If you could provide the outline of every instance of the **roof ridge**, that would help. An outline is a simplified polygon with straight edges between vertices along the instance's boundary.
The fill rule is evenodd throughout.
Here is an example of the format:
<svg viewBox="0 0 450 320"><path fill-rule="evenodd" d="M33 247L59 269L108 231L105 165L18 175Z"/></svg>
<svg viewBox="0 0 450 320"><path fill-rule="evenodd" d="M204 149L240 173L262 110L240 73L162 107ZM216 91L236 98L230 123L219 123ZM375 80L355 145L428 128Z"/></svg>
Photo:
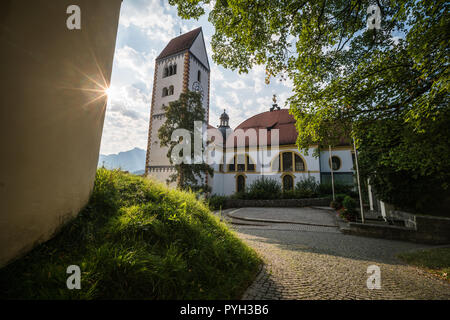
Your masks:
<svg viewBox="0 0 450 320"><path fill-rule="evenodd" d="M180 35L171 39L158 56L156 60L164 58L183 51L190 49L193 44L195 40L202 31L202 27L201 26L197 28Z"/></svg>

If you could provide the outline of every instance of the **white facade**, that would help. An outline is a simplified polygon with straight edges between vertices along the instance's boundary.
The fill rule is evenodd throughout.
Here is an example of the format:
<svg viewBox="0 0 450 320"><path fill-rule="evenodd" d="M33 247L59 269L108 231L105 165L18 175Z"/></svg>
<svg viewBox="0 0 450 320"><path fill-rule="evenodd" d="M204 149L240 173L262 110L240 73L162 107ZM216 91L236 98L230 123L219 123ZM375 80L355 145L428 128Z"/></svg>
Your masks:
<svg viewBox="0 0 450 320"><path fill-rule="evenodd" d="M312 155L316 148L310 148L307 156L299 151L295 145L281 145L278 150L274 150L270 156L263 151L249 148L244 154L250 158L255 165L255 170L248 170L248 164L242 171L230 169L229 164L233 162L229 160L226 165L213 164L214 170L214 176L211 181L212 194L221 195L231 195L238 192L238 177L243 176L245 183L245 187L249 186L256 180L262 177L273 179L281 184L284 190L285 184L283 178L287 175L291 176L294 188L298 181L312 177L319 183L323 180L321 174L331 173L331 169L329 163L329 152L320 152L319 158ZM336 153L342 160L340 168L333 173L345 174L349 177L353 177L353 164L351 147L339 147L331 150L334 158ZM305 167L301 170L296 170L294 165L291 170L279 169L274 164L274 160L283 153L292 153L301 157ZM234 155L234 151L229 151L226 158L230 159ZM264 166L264 171L261 163L269 164Z"/></svg>
<svg viewBox="0 0 450 320"><path fill-rule="evenodd" d="M205 119L208 120L209 110L209 64L201 28L199 28L171 40L167 46L156 60L151 109L146 164L146 174L151 177L164 182L175 172L167 157L168 147L160 147L160 142L158 138L158 130L165 121L165 119L163 107L168 105L171 102L179 99L180 94L188 90L201 92L203 96L202 102L205 110ZM192 42L186 47L184 47L187 42Z"/></svg>

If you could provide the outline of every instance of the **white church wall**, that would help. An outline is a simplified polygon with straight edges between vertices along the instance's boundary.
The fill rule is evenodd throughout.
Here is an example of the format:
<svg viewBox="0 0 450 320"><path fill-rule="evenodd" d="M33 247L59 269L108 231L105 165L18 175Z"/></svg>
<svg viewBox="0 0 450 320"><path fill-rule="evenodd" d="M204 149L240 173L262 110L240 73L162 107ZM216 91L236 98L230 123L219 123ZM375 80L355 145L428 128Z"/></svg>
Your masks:
<svg viewBox="0 0 450 320"><path fill-rule="evenodd" d="M332 150L332 156L337 156L341 161L341 166L338 170L334 170L334 172L353 172L353 163L351 150L350 148L347 150ZM323 172L327 172L327 173L331 172L329 161L330 156L328 151L321 151L320 154L321 171Z"/></svg>
<svg viewBox="0 0 450 320"><path fill-rule="evenodd" d="M158 114L163 112L162 107L163 104L168 105L169 102L177 100L182 91L183 87L184 58L184 53L158 61L157 80L156 79L154 109L153 114ZM167 77L163 77L164 69L165 66L171 65L176 64L177 68L176 74ZM163 88L169 88L170 84L174 86L174 94L169 96L162 97Z"/></svg>
<svg viewBox="0 0 450 320"><path fill-rule="evenodd" d="M192 45L190 49L190 50L205 66L209 67L207 54L206 49L204 45L204 42L203 33L200 33Z"/></svg>
<svg viewBox="0 0 450 320"><path fill-rule="evenodd" d="M189 74L189 80L188 89L192 91L194 82L199 82L202 87L203 91L203 98L202 102L205 109L207 111L208 103L208 81L209 73L207 69L192 55L190 59ZM198 71L200 71L200 81L198 81Z"/></svg>
<svg viewBox="0 0 450 320"><path fill-rule="evenodd" d="M233 195L236 191L236 177L239 175L244 175L247 187L263 176L266 178L272 179L278 182L282 185L282 177L285 172L271 172L266 171L262 173L261 167L262 161L257 159L261 159L263 158L273 160L280 153L276 150L273 150L271 154L253 149L246 152L245 154L249 155L256 165L255 168L255 172L229 172L219 173L218 171L219 165L214 165L216 173L215 173L212 193L219 195ZM310 148L308 156L300 152L294 147L290 148L281 148L280 152L295 152L301 155L306 165L306 172L288 172L294 176L294 185L303 179L313 177L318 183L320 180L320 170L318 157L314 157L313 154L314 149ZM228 159L227 163L230 163L234 152L226 154ZM223 167L227 170L227 165ZM265 163L271 163L266 161L265 161Z"/></svg>

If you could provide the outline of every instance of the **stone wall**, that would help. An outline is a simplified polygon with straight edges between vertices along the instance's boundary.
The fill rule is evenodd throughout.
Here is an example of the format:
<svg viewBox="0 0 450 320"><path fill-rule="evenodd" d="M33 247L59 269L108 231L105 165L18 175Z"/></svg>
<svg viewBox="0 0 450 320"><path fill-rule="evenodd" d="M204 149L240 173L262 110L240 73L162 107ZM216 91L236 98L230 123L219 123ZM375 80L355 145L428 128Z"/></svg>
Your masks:
<svg viewBox="0 0 450 320"><path fill-rule="evenodd" d="M382 225L354 223L349 223L349 228L341 230L345 233L349 234L396 240L410 241L412 242L437 245L442 244L450 244L450 218L427 216L415 216L416 228L404 227L388 225Z"/></svg>
<svg viewBox="0 0 450 320"><path fill-rule="evenodd" d="M252 200L232 199L228 199L225 201L224 208L254 207L295 207L318 206L329 206L331 200L327 198L312 198L310 199L284 199L262 200Z"/></svg>

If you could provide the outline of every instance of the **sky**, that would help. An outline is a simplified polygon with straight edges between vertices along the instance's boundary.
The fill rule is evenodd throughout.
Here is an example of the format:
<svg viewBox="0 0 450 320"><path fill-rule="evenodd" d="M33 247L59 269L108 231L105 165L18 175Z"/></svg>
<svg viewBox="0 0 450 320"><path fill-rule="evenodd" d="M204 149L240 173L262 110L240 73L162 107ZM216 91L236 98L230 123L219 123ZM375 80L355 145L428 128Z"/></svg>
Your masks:
<svg viewBox="0 0 450 320"><path fill-rule="evenodd" d="M146 149L147 145L149 120L155 59L171 39L179 35L201 26L204 34L211 70L210 111L210 124L216 127L219 123L219 117L225 108L230 118L230 125L233 129L246 119L261 112L268 111L272 103L272 95L277 94L279 107L285 108L285 100L292 95L292 82L272 78L269 85L265 84L265 74L263 66L256 66L247 74L240 74L236 71L225 69L212 61L212 52L210 41L214 32L214 27L207 21L207 14L198 20L183 20L177 16L176 7L171 7L166 0L124 0L122 4L117 37L111 82L101 144L100 154L111 154L136 148Z"/></svg>

